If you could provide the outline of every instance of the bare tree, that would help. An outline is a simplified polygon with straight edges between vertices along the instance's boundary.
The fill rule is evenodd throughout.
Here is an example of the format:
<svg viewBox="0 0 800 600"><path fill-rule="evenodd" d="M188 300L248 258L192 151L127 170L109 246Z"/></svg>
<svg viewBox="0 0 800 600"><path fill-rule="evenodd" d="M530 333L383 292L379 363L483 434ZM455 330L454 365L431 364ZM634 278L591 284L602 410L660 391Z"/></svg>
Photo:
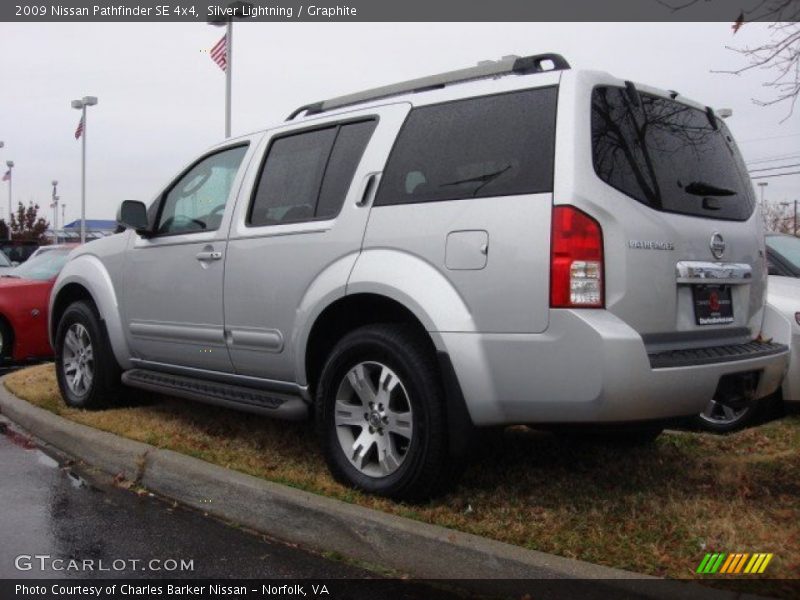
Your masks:
<svg viewBox="0 0 800 600"><path fill-rule="evenodd" d="M761 205L761 213L766 231L778 233L793 233L793 226L794 216L791 209L784 204L770 202L766 202Z"/></svg>
<svg viewBox="0 0 800 600"><path fill-rule="evenodd" d="M712 72L740 75L751 70L763 70L771 73L763 85L770 93L769 97L764 99L752 98L757 105L768 106L786 102L789 104L789 113L781 122L785 121L792 115L800 90L800 9L800 0L752 0L752 7L741 11L731 27L735 35L744 24L755 22L768 22L769 39L760 45L739 47L725 46L730 50L744 57L747 64L737 69L716 71ZM655 0L660 4L668 7L673 11L685 9L705 0Z"/></svg>

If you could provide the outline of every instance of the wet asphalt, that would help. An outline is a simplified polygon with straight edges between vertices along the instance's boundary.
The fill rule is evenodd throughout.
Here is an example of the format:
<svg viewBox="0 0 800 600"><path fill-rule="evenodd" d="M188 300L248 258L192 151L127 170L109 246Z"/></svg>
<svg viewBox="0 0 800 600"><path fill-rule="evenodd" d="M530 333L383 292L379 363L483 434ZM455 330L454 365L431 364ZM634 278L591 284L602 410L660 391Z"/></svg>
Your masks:
<svg viewBox="0 0 800 600"><path fill-rule="evenodd" d="M301 550L228 525L197 512L175 506L159 498L109 486L97 487L64 468L22 436L9 433L0 438L0 578L94 578L98 577L133 578L147 577L194 578L359 578L370 576L366 571ZM71 570L68 563L53 563L47 558L42 570L42 559L16 559L20 556L48 555L53 559L93 560L93 570ZM172 560L180 564L181 559L192 561L193 570L173 570ZM108 571L99 571L100 560ZM17 570L15 562L25 568L30 570Z"/></svg>

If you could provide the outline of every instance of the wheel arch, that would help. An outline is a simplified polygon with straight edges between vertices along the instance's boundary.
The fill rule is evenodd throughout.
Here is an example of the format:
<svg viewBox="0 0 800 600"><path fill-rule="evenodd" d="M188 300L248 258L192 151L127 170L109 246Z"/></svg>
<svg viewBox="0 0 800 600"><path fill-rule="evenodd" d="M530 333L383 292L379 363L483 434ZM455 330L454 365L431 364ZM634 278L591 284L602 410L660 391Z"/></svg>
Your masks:
<svg viewBox="0 0 800 600"><path fill-rule="evenodd" d="M312 390L321 372L325 360L338 341L348 332L362 326L379 323L403 323L420 333L430 344L430 351L436 352L436 344L420 319L409 309L398 301L383 295L372 293L357 293L343 296L330 303L319 313L310 329L303 348L298 354L302 357L302 372L305 376L305 381Z"/></svg>
<svg viewBox="0 0 800 600"><path fill-rule="evenodd" d="M53 290L50 301L48 332L52 346L55 347L55 337L59 321L69 305L80 300L89 301L94 305L107 332L115 358L123 369L130 368L130 354L125 336L116 295L112 281L103 264L98 258L91 255L81 255L67 263L58 278Z"/></svg>

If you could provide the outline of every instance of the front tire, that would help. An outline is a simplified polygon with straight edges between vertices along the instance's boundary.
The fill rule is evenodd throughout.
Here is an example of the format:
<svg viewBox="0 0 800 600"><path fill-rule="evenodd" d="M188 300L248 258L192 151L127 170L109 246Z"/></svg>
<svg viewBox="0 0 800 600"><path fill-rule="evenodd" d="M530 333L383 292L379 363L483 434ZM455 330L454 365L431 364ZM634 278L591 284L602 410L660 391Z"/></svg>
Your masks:
<svg viewBox="0 0 800 600"><path fill-rule="evenodd" d="M0 364L5 363L9 363L13 361L13 332L11 326L4 320L0 318Z"/></svg>
<svg viewBox="0 0 800 600"><path fill-rule="evenodd" d="M70 407L86 409L100 409L113 405L118 399L121 392L121 370L114 357L106 331L93 304L85 301L79 301L70 305L63 314L57 328L55 343L55 361L58 384L65 403Z"/></svg>
<svg viewBox="0 0 800 600"><path fill-rule="evenodd" d="M400 325L385 324L362 327L348 334L335 346L324 367L317 390L317 424L324 456L334 478L341 483L369 493L410 501L420 501L440 493L447 485L448 450L442 388L432 348L422 336Z"/></svg>

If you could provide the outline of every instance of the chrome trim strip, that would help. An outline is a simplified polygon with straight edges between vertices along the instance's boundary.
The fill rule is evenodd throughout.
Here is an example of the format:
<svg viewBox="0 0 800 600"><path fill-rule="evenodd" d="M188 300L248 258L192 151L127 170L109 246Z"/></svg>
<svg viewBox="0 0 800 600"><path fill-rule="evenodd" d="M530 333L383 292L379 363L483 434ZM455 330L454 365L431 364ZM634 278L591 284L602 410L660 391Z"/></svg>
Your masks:
<svg viewBox="0 0 800 600"><path fill-rule="evenodd" d="M748 284L752 278L752 267L745 263L730 263L695 261L679 261L676 265L676 278L678 283L741 284Z"/></svg>
<svg viewBox="0 0 800 600"><path fill-rule="evenodd" d="M301 386L293 382L281 381L196 368L155 362L132 357L131 362L136 367L172 374L190 376L208 380L234 384L269 391L298 395L307 403L311 402L310 392L308 386Z"/></svg>

